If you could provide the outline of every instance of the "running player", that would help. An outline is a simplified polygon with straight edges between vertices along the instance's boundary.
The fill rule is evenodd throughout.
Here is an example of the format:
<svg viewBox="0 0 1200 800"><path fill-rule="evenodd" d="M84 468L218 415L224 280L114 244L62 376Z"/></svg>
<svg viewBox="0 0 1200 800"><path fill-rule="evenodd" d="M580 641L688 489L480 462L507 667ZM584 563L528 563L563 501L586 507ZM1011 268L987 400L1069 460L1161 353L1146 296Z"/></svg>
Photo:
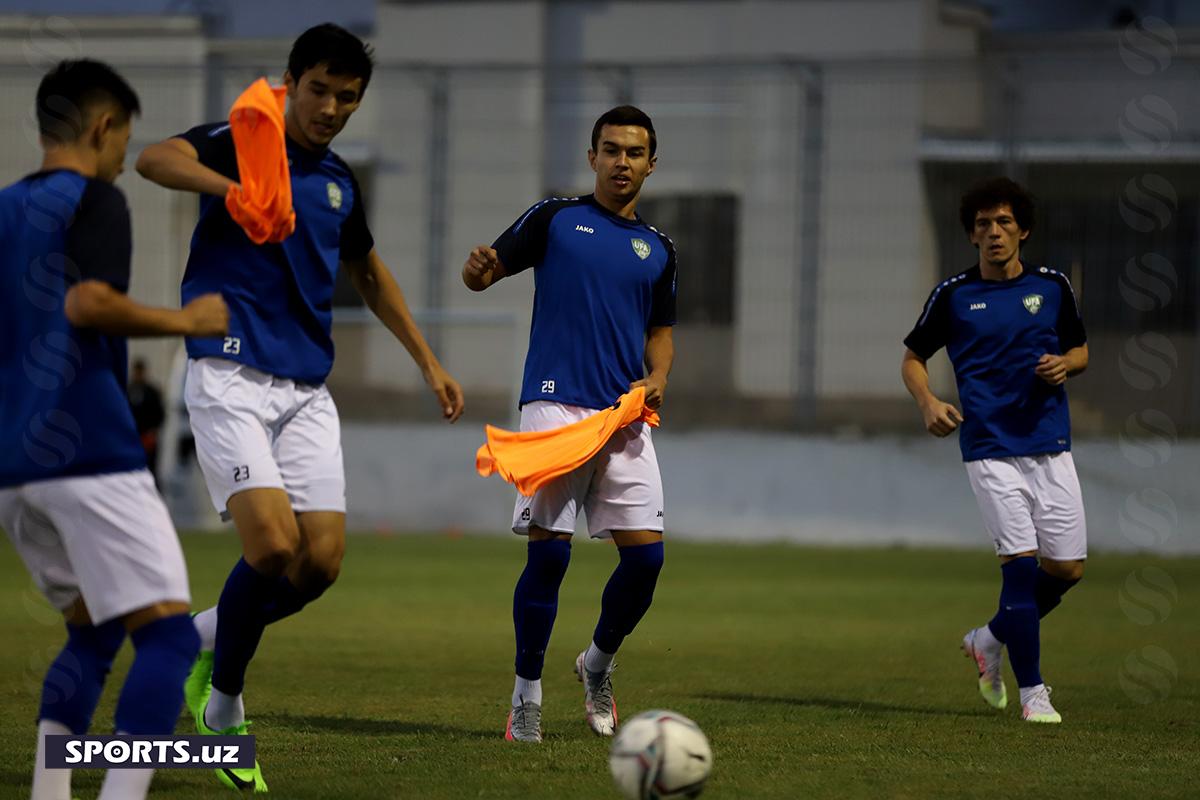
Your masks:
<svg viewBox="0 0 1200 800"><path fill-rule="evenodd" d="M520 401L522 431L541 430L570 424L610 405L633 386L645 386L648 406L661 407L674 354L676 260L672 241L635 214L642 186L656 165L656 135L650 118L636 107L622 105L603 114L594 125L588 159L596 177L594 193L585 197L546 199L528 210L490 246L475 247L463 267L464 283L479 292L505 277L533 267L536 286L531 334ZM649 427L639 422L618 432L592 461L539 490L532 498L518 497L512 523L513 532L528 536L527 563L515 589L516 677L506 735L509 740L541 742L542 666L556 613L559 587L567 569L577 513L585 512L591 537L614 539L620 560L603 593L600 617L590 644L576 659L575 672L584 685L586 721L596 734L612 736L618 722L610 676L615 652L649 609L663 560L664 506L662 484Z"/></svg>
<svg viewBox="0 0 1200 800"><path fill-rule="evenodd" d="M1007 648L1020 691L1023 720L1044 723L1061 723L1040 673L1040 619L1058 605L1064 593L1082 578L1086 554L1086 528L1081 492L1070 449L1070 424L1065 380L1084 371L1089 360L1086 336L1076 298L1066 276L1052 269L1022 263L1019 250L1034 228L1034 201L1020 185L1002 177L977 184L961 200L960 221L979 254L979 264L939 284L932 292L913 331L907 336L901 376L916 400L929 433L942 438L960 429L959 442L970 482L1001 563L1002 581L999 609L990 622L965 634L962 647L978 666L980 692L991 706L1005 709L1008 696L1001 672L1003 646ZM926 361L945 346L955 372L963 412L936 397L929 389Z"/></svg>
<svg viewBox="0 0 1200 800"><path fill-rule="evenodd" d="M115 709L115 731L135 735L172 735L182 702L182 687L199 645L189 614L189 591L183 555L173 525L153 482L126 397L127 336L223 336L229 315L219 295L200 295L181 310L145 307L129 298L131 227L124 195L112 183L121 172L139 100L128 84L107 65L92 60L62 61L43 78L37 93L36 110L43 156L41 169L0 191L0 231L5 244L0 259L0 469L0 521L40 590L66 617L67 642L47 671L41 698L32 800L70 800L71 770L45 768L45 735L86 735L114 657L128 632L137 651ZM154 770L110 770L100 793L101 800L144 798Z"/></svg>
<svg viewBox="0 0 1200 800"><path fill-rule="evenodd" d="M244 554L230 573L216 607L196 615L203 649L187 685L187 703L202 733L246 730L242 695L245 673L266 625L290 616L322 594L337 578L345 545L345 485L337 409L324 382L332 366L332 296L339 265L346 269L369 308L404 345L422 371L447 420L454 422L464 410L461 389L436 360L412 319L401 290L374 249L361 192L350 167L328 147L360 105L373 70L370 49L354 34L326 23L304 32L293 45L284 77L288 100L285 121L296 229L282 244L255 245L230 217L222 200L240 174L228 124L205 124L145 149L136 166L143 176L165 187L201 193L201 210L182 287L184 299L219 289L231 305L230 333L223 341L188 340L187 403L200 462L215 508L235 522ZM217 772L227 786L267 790L260 769Z"/></svg>

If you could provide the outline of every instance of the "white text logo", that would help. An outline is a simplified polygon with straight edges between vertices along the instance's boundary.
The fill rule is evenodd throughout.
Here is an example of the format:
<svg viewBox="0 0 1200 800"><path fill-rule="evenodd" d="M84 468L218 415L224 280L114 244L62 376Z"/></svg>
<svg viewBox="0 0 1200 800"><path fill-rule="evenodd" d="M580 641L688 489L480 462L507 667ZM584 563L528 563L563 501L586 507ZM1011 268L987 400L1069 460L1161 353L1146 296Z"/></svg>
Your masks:
<svg viewBox="0 0 1200 800"><path fill-rule="evenodd" d="M973 311L986 309L986 303L981 302L979 303L974 303L970 304L970 310Z"/></svg>
<svg viewBox="0 0 1200 800"><path fill-rule="evenodd" d="M584 232L588 234L594 234L594 230L593 228L581 225L577 225L575 230L580 232Z"/></svg>

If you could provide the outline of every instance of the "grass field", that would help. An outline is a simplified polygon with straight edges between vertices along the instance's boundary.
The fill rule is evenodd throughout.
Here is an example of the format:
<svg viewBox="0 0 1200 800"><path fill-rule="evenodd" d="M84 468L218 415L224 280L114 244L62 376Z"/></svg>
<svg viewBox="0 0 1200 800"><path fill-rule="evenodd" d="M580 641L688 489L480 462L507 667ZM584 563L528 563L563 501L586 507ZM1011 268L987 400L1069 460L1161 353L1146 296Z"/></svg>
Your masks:
<svg viewBox="0 0 1200 800"><path fill-rule="evenodd" d="M671 544L653 610L622 650L614 682L623 717L651 707L673 708L698 720L712 741L716 765L705 798L982 797L1197 797L1200 768L1200 561L1094 556L1088 576L1043 627L1043 670L1065 722L1059 727L1020 723L1018 703L994 713L978 698L972 668L956 648L963 630L991 615L998 573L989 554L919 550L859 550ZM588 640L614 554L607 544L577 541L544 676L546 742L540 747L516 746L501 739L511 688L511 591L525 552L515 538L379 537L352 537L341 581L317 605L269 630L248 677L247 708L274 798L616 798L606 769L606 742L591 736L582 719L581 691L570 670L575 656ZM37 597L10 547L0 556L0 798L26 796L40 678L62 637L54 615ZM185 540L197 606L213 603L236 553L235 537L190 535ZM153 796L175 798L230 797L207 772L160 771ZM1176 599L1150 592L1129 574L1148 566L1164 569L1180 590ZM109 729L116 688L129 662L128 648L116 667L93 730ZM79 771L74 784L81 800L95 798L101 774ZM1175 663L1160 669L1155 652L1139 657L1145 646L1161 647Z"/></svg>

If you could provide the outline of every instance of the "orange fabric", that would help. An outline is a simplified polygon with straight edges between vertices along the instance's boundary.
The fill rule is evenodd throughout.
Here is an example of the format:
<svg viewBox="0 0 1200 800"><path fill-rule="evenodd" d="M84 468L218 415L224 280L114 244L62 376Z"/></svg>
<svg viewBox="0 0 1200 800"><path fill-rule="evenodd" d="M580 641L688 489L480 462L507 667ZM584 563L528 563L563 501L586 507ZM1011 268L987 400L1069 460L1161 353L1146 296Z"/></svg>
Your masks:
<svg viewBox="0 0 1200 800"><path fill-rule="evenodd" d="M660 422L659 415L645 404L645 388L638 387L621 396L616 405L570 425L544 431L512 432L486 425L487 441L476 452L476 466L478 473L485 477L497 472L507 481L514 484L523 495L532 496L538 488L584 464L602 448L616 431L636 422L645 422L656 428Z"/></svg>
<svg viewBox="0 0 1200 800"><path fill-rule="evenodd" d="M243 229L254 243L281 242L294 232L295 222L284 126L285 88L271 88L265 79L259 78L234 103L229 117L241 182L230 187L225 198L225 205L231 216Z"/></svg>

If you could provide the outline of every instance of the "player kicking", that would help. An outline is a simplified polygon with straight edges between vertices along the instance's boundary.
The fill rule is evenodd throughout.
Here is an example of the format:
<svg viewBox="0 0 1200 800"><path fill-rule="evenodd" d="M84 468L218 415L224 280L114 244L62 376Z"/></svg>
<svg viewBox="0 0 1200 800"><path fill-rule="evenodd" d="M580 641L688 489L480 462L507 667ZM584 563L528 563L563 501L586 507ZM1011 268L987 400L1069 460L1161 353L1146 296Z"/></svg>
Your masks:
<svg viewBox="0 0 1200 800"><path fill-rule="evenodd" d="M533 267L536 285L531 334L520 401L522 431L543 430L570 424L609 406L633 386L645 386L648 406L660 407L674 355L671 325L675 325L675 251L669 238L641 220L635 212L643 182L656 166L656 137L650 117L632 106L622 106L606 112L594 125L588 159L597 176L593 196L540 201L525 213L489 247L475 247L463 267L464 283L479 292L505 277ZM603 593L600 617L591 644L576 658L575 671L585 687L585 713L590 728L599 735L612 736L618 722L610 676L615 652L648 610L663 561L663 490L649 426L637 423L616 433L602 451L584 466L540 489L532 498L518 497L512 524L513 532L528 535L527 563L515 589L516 677L506 739L541 742L542 673L544 656L556 614L559 587L567 569L577 514L584 510L592 538L613 538L619 550L619 562Z"/></svg>
<svg viewBox="0 0 1200 800"><path fill-rule="evenodd" d="M1034 227L1034 201L1020 185L1001 177L976 185L962 199L959 218L980 255L979 264L934 288L913 331L906 337L902 373L905 385L919 404L927 431L943 438L961 427L960 444L970 482L1001 563L1002 585L998 611L989 623L966 633L961 647L978 664L980 693L992 707L1006 708L1007 694L1001 671L1003 646L1007 647L1020 690L1023 720L1045 723L1061 723L1039 671L1039 622L1082 577L1086 555L1086 527L1081 492L1070 450L1070 425L1065 380L1084 371L1088 363L1086 336L1076 298L1066 277L1055 270L1022 263L1019 249ZM929 389L926 361L944 345L953 366L964 413L936 397Z"/></svg>
<svg viewBox="0 0 1200 800"><path fill-rule="evenodd" d="M89 60L61 62L43 78L37 93L36 112L44 156L41 169L0 191L0 224L5 245L0 260L0 518L0 522L42 593L66 618L67 642L46 673L41 699L32 800L70 800L71 770L45 768L45 735L86 735L112 663L128 631L136 652L114 712L116 732L135 735L171 735L182 703L182 687L199 645L189 614L189 591L183 555L173 525L154 485L126 396L127 336L223 336L229 315L219 295L200 295L181 310L145 307L125 295L130 279L131 225L123 193L111 184L121 172L139 100L128 84L107 65ZM110 770L101 789L100 800L145 798L154 770Z"/></svg>
<svg viewBox="0 0 1200 800"><path fill-rule="evenodd" d="M226 124L203 125L147 148L138 160L138 172L163 187L201 193L201 209L182 286L184 299L218 289L228 299L231 315L229 335L222 341L188 339L187 402L199 460L216 509L236 524L244 555L231 571L216 607L196 615L203 648L187 684L187 702L201 733L246 731L242 694L246 670L266 626L295 613L322 594L337 578L345 544L345 488L338 413L324 382L332 364L331 316L334 281L341 264L368 306L412 355L451 423L463 413L461 388L442 368L413 322L401 290L375 251L359 187L348 165L328 148L360 104L373 70L370 49L352 34L330 23L305 31L293 45L284 77L288 101L285 119L296 231L280 244L255 245L230 217L222 200L239 175L232 136ZM221 781L232 788L267 789L257 764L253 771L217 771Z"/></svg>

